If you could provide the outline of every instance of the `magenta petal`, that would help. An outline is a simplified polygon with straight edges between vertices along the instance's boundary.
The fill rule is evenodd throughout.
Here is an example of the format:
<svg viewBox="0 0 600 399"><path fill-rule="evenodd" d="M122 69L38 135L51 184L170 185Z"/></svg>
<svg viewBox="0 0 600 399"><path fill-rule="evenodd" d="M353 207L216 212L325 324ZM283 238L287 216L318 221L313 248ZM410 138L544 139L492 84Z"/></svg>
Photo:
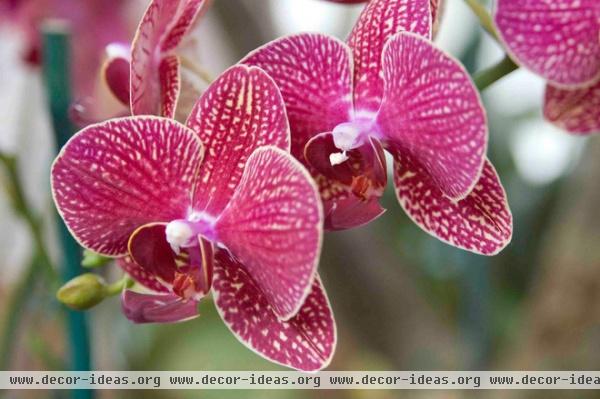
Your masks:
<svg viewBox="0 0 600 399"><path fill-rule="evenodd" d="M129 106L130 102L130 63L127 58L120 56L115 56L110 58L104 63L103 70L103 75L110 90L117 99L126 106Z"/></svg>
<svg viewBox="0 0 600 399"><path fill-rule="evenodd" d="M429 39L432 35L432 19L429 0L371 0L365 8L350 35L348 42L353 51L354 59L354 78L355 82L354 99L355 108L359 111L377 112L383 95L384 87L382 72L382 53L387 42L391 37L400 32L406 31L415 33Z"/></svg>
<svg viewBox="0 0 600 399"><path fill-rule="evenodd" d="M180 88L180 64L177 56L171 55L162 59L159 68L159 78L161 86L160 94L161 96L161 116L169 118L173 118L175 114Z"/></svg>
<svg viewBox="0 0 600 399"><path fill-rule="evenodd" d="M488 135L486 115L477 90L468 74L459 63L424 39L413 34L401 33L389 41L384 53L385 96L377 119L384 136L383 142L389 148L407 153L421 164L441 191L453 199L463 198L469 193L479 176L484 161Z"/></svg>
<svg viewBox="0 0 600 399"><path fill-rule="evenodd" d="M600 82L590 87L578 89L563 89L548 85L546 88L544 108L544 115L546 119L561 128L576 134L587 134L600 132Z"/></svg>
<svg viewBox="0 0 600 399"><path fill-rule="evenodd" d="M512 56L522 65L556 84L569 86L586 84L600 78L600 3L596 0L554 0L550 1L530 0L497 0L494 18L501 38Z"/></svg>
<svg viewBox="0 0 600 399"><path fill-rule="evenodd" d="M204 4L206 0L153 0L148 7L141 21L132 44L131 65L131 110L134 115L150 114L157 115L161 109L161 86L159 68L168 51L174 50L193 22L193 18L197 15Z"/></svg>
<svg viewBox="0 0 600 399"><path fill-rule="evenodd" d="M168 288L157 279L155 275L148 272L141 266L133 261L130 256L126 256L118 259L117 262L118 266L122 268L131 278L145 287L151 290L156 292L167 293L169 292Z"/></svg>
<svg viewBox="0 0 600 399"><path fill-rule="evenodd" d="M297 314L289 320L283 321L278 318L260 288L242 266L223 250L217 252L215 267L215 276L213 289L216 308L227 326L238 339L242 343L258 354L274 362L302 371L315 371L325 368L329 363L335 350L336 342L336 332L335 323L329 301L318 277L314 280L310 293Z"/></svg>
<svg viewBox="0 0 600 399"><path fill-rule="evenodd" d="M353 196L335 201L325 203L325 229L330 231L343 230L358 227L369 223L379 217L386 211L379 203L379 198L375 197L365 201Z"/></svg>
<svg viewBox="0 0 600 399"><path fill-rule="evenodd" d="M216 216L222 211L230 200L242 176L246 161L256 148L266 145L272 145L289 151L289 129L283 101L277 87L271 78L263 71L257 68L238 65L229 69L213 82L196 104L186 124L196 132L207 149L194 194L194 208Z"/></svg>
<svg viewBox="0 0 600 399"><path fill-rule="evenodd" d="M128 243L128 247L129 253L133 261L142 267L145 271L167 283L172 282L178 269L175 260L175 255L166 239L166 223L154 223L142 226L133 232Z"/></svg>
<svg viewBox="0 0 600 399"><path fill-rule="evenodd" d="M440 191L422 168L408 157L397 154L394 166L394 181L398 200L409 217L422 229L444 242L475 253L486 255L498 254L510 241L512 236L512 217L504 190L492 164L487 159L480 178L472 191L466 198L459 201L451 201Z"/></svg>
<svg viewBox="0 0 600 399"><path fill-rule="evenodd" d="M323 212L317 188L305 168L289 154L275 147L264 147L255 151L249 158L241 181L230 203L218 220L215 227L218 238L245 267L280 318L288 319L296 313L307 295L315 275L321 247Z"/></svg>
<svg viewBox="0 0 600 399"><path fill-rule="evenodd" d="M292 154L302 162L304 146L311 137L322 132L331 131L338 124L350 120L352 105L352 59L351 52L347 45L336 39L322 34L299 34L275 40L249 54L241 63L257 66L264 70L275 80L284 98L292 135Z"/></svg>
<svg viewBox="0 0 600 399"><path fill-rule="evenodd" d="M161 46L161 50L164 54L177 48L185 36L192 27L195 21L205 12L210 1L208 0L179 0L179 8L169 27L167 35L162 39ZM169 0L161 0L165 2Z"/></svg>
<svg viewBox="0 0 600 399"><path fill-rule="evenodd" d="M121 300L123 312L128 319L135 323L169 323L186 321L199 316L197 308L198 304L195 300L185 300L175 295L167 294L144 294L129 290L125 290L122 295Z"/></svg>
<svg viewBox="0 0 600 399"><path fill-rule="evenodd" d="M87 127L79 132L65 145L53 164L51 180L55 203L67 226L78 241L85 247L107 256L118 256L127 254L127 242L134 230L142 225L153 222L165 222L184 217L190 205L190 191L202 158L203 149L195 134L184 126L174 121L156 117L131 117L111 120Z"/></svg>

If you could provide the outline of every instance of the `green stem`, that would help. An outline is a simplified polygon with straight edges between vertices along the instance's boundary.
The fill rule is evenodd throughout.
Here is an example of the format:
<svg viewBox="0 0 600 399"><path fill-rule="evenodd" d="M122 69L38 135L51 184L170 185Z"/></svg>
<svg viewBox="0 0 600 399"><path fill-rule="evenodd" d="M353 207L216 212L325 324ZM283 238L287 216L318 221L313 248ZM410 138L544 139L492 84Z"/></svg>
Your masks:
<svg viewBox="0 0 600 399"><path fill-rule="evenodd" d="M24 191L20 178L17 161L15 157L0 153L0 163L4 168L6 180L5 185L8 195L11 200L13 208L17 214L25 221L30 231L34 244L35 253L39 259L39 264L54 288L58 288L58 276L50 257L43 239L43 235L41 219L35 214L27 200Z"/></svg>
<svg viewBox="0 0 600 399"><path fill-rule="evenodd" d="M121 279L113 283L106 286L105 291L106 296L113 296L121 294L123 289L130 288L133 284L133 280L130 279L128 275L124 275Z"/></svg>
<svg viewBox="0 0 600 399"><path fill-rule="evenodd" d="M509 56L505 56L499 63L489 68L479 72L474 75L474 80L475 84L480 91L483 91L497 81L516 70L519 68L511 59Z"/></svg>
<svg viewBox="0 0 600 399"><path fill-rule="evenodd" d="M468 5L479 20L481 26L496 40L498 40L498 36L491 16L487 8L478 0L465 0L466 4Z"/></svg>
<svg viewBox="0 0 600 399"><path fill-rule="evenodd" d="M0 370L9 370L13 351L16 346L15 340L21 319L24 313L23 310L26 306L30 298L33 287L35 283L40 262L39 256L35 256L31 261L25 273L20 279L7 302L7 313L3 321L3 329L0 341Z"/></svg>

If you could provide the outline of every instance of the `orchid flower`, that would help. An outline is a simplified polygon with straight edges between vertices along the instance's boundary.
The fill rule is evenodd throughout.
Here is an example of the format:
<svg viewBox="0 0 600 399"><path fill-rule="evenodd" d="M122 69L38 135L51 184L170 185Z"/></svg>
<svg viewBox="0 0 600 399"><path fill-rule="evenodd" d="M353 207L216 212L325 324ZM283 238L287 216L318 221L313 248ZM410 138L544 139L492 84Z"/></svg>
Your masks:
<svg viewBox="0 0 600 399"><path fill-rule="evenodd" d="M432 17L432 24L433 34L434 38L437 32L439 25L444 6L445 0L430 0L430 5ZM327 0L336 3L351 4L357 4L366 2L368 0Z"/></svg>
<svg viewBox="0 0 600 399"><path fill-rule="evenodd" d="M125 315L134 322L175 322L197 317L197 302L212 291L217 309L225 323L239 340L261 355L275 362L302 370L317 370L328 365L335 347L335 326L328 300L316 273L322 238L323 215L318 190L304 167L289 154L290 136L284 103L274 82L259 68L235 65L220 76L197 102L185 125L174 120L155 116L136 116L111 120L82 129L64 147L52 166L52 188L57 208L69 229L82 246L106 256L117 257L121 265L133 278L153 292L147 293L124 290L122 304Z"/></svg>
<svg viewBox="0 0 600 399"><path fill-rule="evenodd" d="M103 75L109 87L118 100L130 107L132 115L160 115L171 118L175 116L180 90L184 88L188 89L193 86L189 84L182 85L181 63L176 51L198 17L207 9L210 2L206 0L152 0L140 22L130 48L122 43L113 43L107 47L108 59L105 64ZM194 100L199 96L193 96Z"/></svg>
<svg viewBox="0 0 600 399"><path fill-rule="evenodd" d="M512 58L518 63L548 80L544 102L544 116L552 123L570 132L578 134L587 134L600 131L600 3L595 0L497 0L494 16L499 36Z"/></svg>
<svg viewBox="0 0 600 399"><path fill-rule="evenodd" d="M251 53L240 62L261 67L276 81L285 100L292 133L292 154L306 165L318 184L325 206L327 230L345 229L367 223L385 212L379 204L387 179L384 149L394 157L394 183L398 200L411 219L423 229L443 241L473 252L489 255L499 252L511 240L512 219L504 190L492 165L485 157L488 133L485 112L478 93L466 71L457 61L430 43L432 32L432 14L429 0L372 0L365 7L346 44L334 38L319 34L298 34L273 41Z"/></svg>

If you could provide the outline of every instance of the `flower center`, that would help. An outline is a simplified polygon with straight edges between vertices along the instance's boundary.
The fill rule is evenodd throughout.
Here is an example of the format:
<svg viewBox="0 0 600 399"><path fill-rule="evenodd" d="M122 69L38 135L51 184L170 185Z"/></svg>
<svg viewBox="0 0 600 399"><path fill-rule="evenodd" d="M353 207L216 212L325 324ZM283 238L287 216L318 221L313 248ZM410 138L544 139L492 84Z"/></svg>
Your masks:
<svg viewBox="0 0 600 399"><path fill-rule="evenodd" d="M367 116L365 117L357 117L352 121L339 124L333 129L332 134L335 147L341 150L341 152L333 153L329 155L330 163L334 166L340 164L349 159L347 152L363 145L368 140L369 136L377 134L376 133L375 125L372 117Z"/></svg>
<svg viewBox="0 0 600 399"><path fill-rule="evenodd" d="M202 212L193 212L185 219L180 219L174 220L167 224L165 232L167 241L175 253L179 254L182 248L187 248L198 245L197 236L201 235L214 242L216 234L214 228L215 218Z"/></svg>

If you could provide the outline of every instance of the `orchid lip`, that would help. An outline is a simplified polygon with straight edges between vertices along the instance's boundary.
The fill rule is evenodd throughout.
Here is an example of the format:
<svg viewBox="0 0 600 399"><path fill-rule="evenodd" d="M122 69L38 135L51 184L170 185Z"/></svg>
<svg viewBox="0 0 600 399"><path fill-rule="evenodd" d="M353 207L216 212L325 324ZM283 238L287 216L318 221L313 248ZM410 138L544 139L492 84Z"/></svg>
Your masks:
<svg viewBox="0 0 600 399"><path fill-rule="evenodd" d="M216 236L215 227L215 218L202 212L193 212L185 219L177 219L168 223L165 230L166 239L175 253L179 254L182 248L188 248L197 245L196 237L200 235L211 241L215 241Z"/></svg>

